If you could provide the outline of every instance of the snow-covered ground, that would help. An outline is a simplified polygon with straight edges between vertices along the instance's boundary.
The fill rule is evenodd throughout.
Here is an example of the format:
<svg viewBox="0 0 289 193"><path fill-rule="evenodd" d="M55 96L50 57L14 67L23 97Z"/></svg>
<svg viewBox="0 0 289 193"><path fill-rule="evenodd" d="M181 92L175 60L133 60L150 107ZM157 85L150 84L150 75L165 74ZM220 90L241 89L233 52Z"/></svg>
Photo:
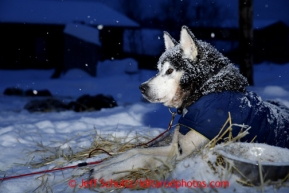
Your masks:
<svg viewBox="0 0 289 193"><path fill-rule="evenodd" d="M38 70L9 71L5 70L0 70L0 89L1 93L8 87L17 87L23 89L48 89L56 97L65 101L70 101L84 94L109 94L115 98L119 106L112 109L103 109L99 111L78 113L71 111L43 113L30 113L22 108L32 98L20 97L10 97L0 94L0 177L16 175L53 168L63 160L57 159L47 166L35 169L25 164L32 160L40 159L45 154L39 151L41 146L53 149L52 151L61 150L65 151L70 148L75 152L90 146L97 133L106 134L112 134L119 137L124 137L128 142L136 133L154 136L167 127L171 116L168 110L160 104L151 104L143 101L138 88L140 84L154 75L156 71L141 70L134 74L126 74L133 61L127 59L122 61L109 61L98 64L98 77L92 77L79 70L72 70L58 79L50 79L53 70L42 71ZM255 80L255 86L248 89L255 91L264 99L272 99L279 100L289 107L289 64L283 65L275 65L267 63L254 66ZM70 192L74 190L66 180L75 174L79 174L83 170L72 169L48 174L48 180L43 183L41 175L9 180L0 183L0 192L18 193L19 192ZM173 179L194 179L199 181L220 180L217 175L212 172L202 172L209 170L207 162L203 161L203 157L188 158L177 165L173 172ZM245 187L235 182L233 177L230 182L230 187L225 189L214 189L220 192L256 192L256 188ZM85 160L79 160L79 162L100 160L99 156ZM76 178L77 184L81 184L81 180L87 178L87 174L81 177ZM275 189L271 186L265 188L265 192L271 192ZM282 187L278 192L288 192L289 188ZM91 192L87 189L76 189L80 192ZM63 165L72 165L78 162L66 163ZM214 190L208 188L203 190L208 192ZM190 189L184 188L180 190L186 191ZM210 159L215 159L212 153ZM46 189L47 187L53 190Z"/></svg>

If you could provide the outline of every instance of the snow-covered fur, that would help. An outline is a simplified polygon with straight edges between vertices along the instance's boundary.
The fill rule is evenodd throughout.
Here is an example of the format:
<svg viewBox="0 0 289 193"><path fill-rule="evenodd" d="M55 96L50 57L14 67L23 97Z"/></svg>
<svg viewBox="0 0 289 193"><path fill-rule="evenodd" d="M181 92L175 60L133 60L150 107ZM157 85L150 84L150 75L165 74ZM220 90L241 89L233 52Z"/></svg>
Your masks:
<svg viewBox="0 0 289 193"><path fill-rule="evenodd" d="M160 102L167 106L177 108L181 114L182 109L192 104L203 96L211 93L227 91L233 91L244 92L245 88L248 84L246 78L241 75L236 67L231 63L229 59L225 57L212 46L209 44L195 38L192 32L185 26L181 30L180 44L169 35L165 31L164 36L166 50L159 59L158 66L159 73L154 77L141 85L140 88L144 97L151 102Z"/></svg>

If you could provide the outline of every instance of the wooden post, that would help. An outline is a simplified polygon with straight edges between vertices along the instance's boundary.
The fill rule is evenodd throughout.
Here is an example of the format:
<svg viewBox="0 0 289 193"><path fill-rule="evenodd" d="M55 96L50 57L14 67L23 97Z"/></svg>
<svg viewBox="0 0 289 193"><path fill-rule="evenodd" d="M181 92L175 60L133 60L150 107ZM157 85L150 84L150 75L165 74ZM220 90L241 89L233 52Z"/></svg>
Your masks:
<svg viewBox="0 0 289 193"><path fill-rule="evenodd" d="M240 72L247 78L250 85L254 85L253 78L253 0L239 0L239 31L240 37L239 41L240 51Z"/></svg>

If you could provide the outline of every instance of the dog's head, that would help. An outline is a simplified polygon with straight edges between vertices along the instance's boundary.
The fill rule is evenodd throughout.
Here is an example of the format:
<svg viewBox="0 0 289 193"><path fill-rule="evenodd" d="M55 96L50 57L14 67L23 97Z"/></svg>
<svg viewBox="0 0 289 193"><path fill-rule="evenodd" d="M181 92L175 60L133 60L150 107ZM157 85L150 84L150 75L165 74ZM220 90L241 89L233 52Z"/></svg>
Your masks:
<svg viewBox="0 0 289 193"><path fill-rule="evenodd" d="M181 29L180 44L175 40L166 32L164 34L164 40L166 51L163 53L158 62L158 74L152 78L140 85L140 89L144 98L153 103L163 103L165 106L177 108L182 108L189 104L188 100L192 101L201 96L201 88L209 78L217 74L220 70L222 68L230 63L230 61L209 44L196 39L191 31L185 26Z"/></svg>

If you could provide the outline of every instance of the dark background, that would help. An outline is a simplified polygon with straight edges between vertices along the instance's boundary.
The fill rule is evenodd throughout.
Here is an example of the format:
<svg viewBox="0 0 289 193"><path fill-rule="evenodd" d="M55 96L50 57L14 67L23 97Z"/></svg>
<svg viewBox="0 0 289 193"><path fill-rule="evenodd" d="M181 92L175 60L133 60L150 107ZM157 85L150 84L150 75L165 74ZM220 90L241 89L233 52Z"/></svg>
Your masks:
<svg viewBox="0 0 289 193"><path fill-rule="evenodd" d="M211 43L234 62L239 64L239 47L238 0L180 0L176 1L170 0L86 0L40 0L36 1L0 0L0 69L25 69L29 68L40 69L56 69L51 78L57 78L72 68L80 68L95 76L97 61L128 58L136 59L140 68L155 69L158 58L164 49L162 34L166 30L178 41L181 26L187 25L197 38ZM253 13L253 28L254 32L253 49L254 63L257 64L265 61L277 64L289 63L289 16L288 12L289 0L254 0ZM84 33L80 32L76 35L67 29L70 24L86 27L93 30ZM95 36L96 33L99 39L95 41L86 40L91 36ZM108 7L105 11L99 5Z"/></svg>

